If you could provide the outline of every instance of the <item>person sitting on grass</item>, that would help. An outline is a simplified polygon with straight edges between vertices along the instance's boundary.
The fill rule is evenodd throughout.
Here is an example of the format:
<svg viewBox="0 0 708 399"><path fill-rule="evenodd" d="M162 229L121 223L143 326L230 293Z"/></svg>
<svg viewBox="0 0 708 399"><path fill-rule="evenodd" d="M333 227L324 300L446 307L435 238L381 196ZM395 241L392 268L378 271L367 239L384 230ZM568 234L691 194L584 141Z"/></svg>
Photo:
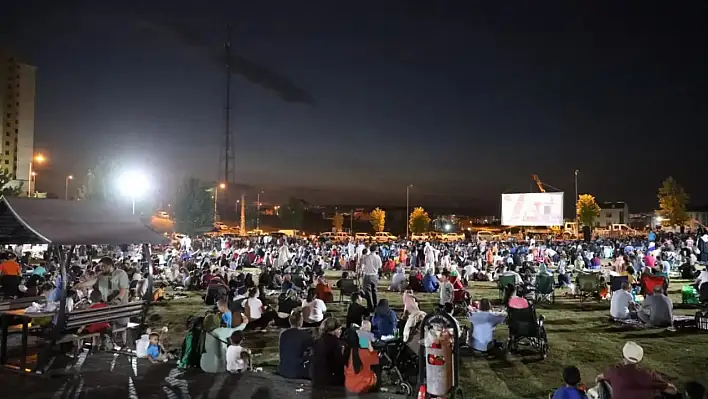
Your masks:
<svg viewBox="0 0 708 399"><path fill-rule="evenodd" d="M231 335L230 340L230 344L226 352L226 370L231 373L241 373L251 368L250 359L250 351L242 346L243 337L243 333L235 330Z"/></svg>
<svg viewBox="0 0 708 399"><path fill-rule="evenodd" d="M259 294L259 289L256 287L251 287L248 292L248 298L241 303L245 311L245 314L249 321L246 328L251 329L265 329L277 316L277 312L264 306L262 300L258 298Z"/></svg>
<svg viewBox="0 0 708 399"><path fill-rule="evenodd" d="M302 300L298 298L297 291L290 289L285 292L279 296L278 302L277 313L276 325L283 328L288 328L290 325L289 318L293 310L302 306Z"/></svg>
<svg viewBox="0 0 708 399"><path fill-rule="evenodd" d="M627 281L623 281L619 290L615 291L612 295L610 306L610 316L616 320L626 320L631 318L631 312L634 308L634 301L631 293L631 289L630 285Z"/></svg>
<svg viewBox="0 0 708 399"><path fill-rule="evenodd" d="M380 338L384 336L393 336L397 328L397 317L395 312L389 307L388 299L380 299L374 313L372 320L372 324L374 327L374 333L377 338Z"/></svg>
<svg viewBox="0 0 708 399"><path fill-rule="evenodd" d="M316 291L314 288L310 288L307 293L307 297L303 306L303 311L305 323L305 326L310 327L314 327L319 326L324 319L327 308L324 301L316 297Z"/></svg>
<svg viewBox="0 0 708 399"><path fill-rule="evenodd" d="M405 290L407 286L406 275L402 267L398 267L395 273L392 278L391 283L389 287L389 291L401 292Z"/></svg>
<svg viewBox="0 0 708 399"><path fill-rule="evenodd" d="M326 303L332 303L334 300L334 298L331 287L324 276L325 275L318 276L317 283L315 289L317 298L321 300Z"/></svg>
<svg viewBox="0 0 708 399"><path fill-rule="evenodd" d="M345 358L343 355L343 346L340 339L342 331L342 327L338 320L332 316L323 321L320 330L320 336L315 342L313 346L312 369L312 383L313 389L319 389L329 387L344 385L344 376ZM358 337L356 341L358 346ZM353 334L355 338L357 334Z"/></svg>
<svg viewBox="0 0 708 399"><path fill-rule="evenodd" d="M302 328L303 324L303 318L302 309L297 308L289 315L290 328L283 330L279 337L279 362L278 373L285 378L300 379L310 379L309 366L309 352L313 345L313 338L309 331Z"/></svg>
<svg viewBox="0 0 708 399"><path fill-rule="evenodd" d="M550 399L586 399L587 395L583 386L580 384L581 380L580 370L574 366L565 367L562 374L565 385L557 389Z"/></svg>
<svg viewBox="0 0 708 399"><path fill-rule="evenodd" d="M422 274L419 270L412 270L409 275L408 285L408 289L414 292L424 292L423 283L424 278Z"/></svg>
<svg viewBox="0 0 708 399"><path fill-rule="evenodd" d="M426 271L425 277L424 275L423 280L423 291L428 293L432 293L437 291L440 285L436 276L435 275L435 271L432 267Z"/></svg>
<svg viewBox="0 0 708 399"><path fill-rule="evenodd" d="M471 324L471 332L468 336L468 343L470 347L479 352L487 352L492 349L499 346L494 339L494 331L497 325L502 324L507 316L503 313L498 313L492 312L490 300L485 298L480 301L478 310L474 311L469 314L469 320Z"/></svg>
<svg viewBox="0 0 708 399"><path fill-rule="evenodd" d="M369 317L369 312L366 306L364 306L360 303L361 301L361 293L353 293L351 296L351 301L348 307L346 319L346 327L348 328L354 325L361 326L364 320Z"/></svg>
<svg viewBox="0 0 708 399"><path fill-rule="evenodd" d="M655 286L653 290L653 295L647 295L637 313L638 318L644 323L650 326L657 327L669 327L673 325L673 304L670 298L664 295L664 290L662 286Z"/></svg>
<svg viewBox="0 0 708 399"><path fill-rule="evenodd" d="M677 395L676 387L672 384L667 382L656 373L640 366L639 364L643 358L643 347L632 341L628 341L624 346L622 351L623 357L623 361L619 364L611 367L596 377L598 382L603 381L607 383L611 386L613 398L654 398L657 393L661 393L671 395Z"/></svg>
<svg viewBox="0 0 708 399"><path fill-rule="evenodd" d="M504 302L503 302L508 308L515 309L525 309L529 307L528 299L521 297L517 296L517 289L515 285L510 283L505 287Z"/></svg>

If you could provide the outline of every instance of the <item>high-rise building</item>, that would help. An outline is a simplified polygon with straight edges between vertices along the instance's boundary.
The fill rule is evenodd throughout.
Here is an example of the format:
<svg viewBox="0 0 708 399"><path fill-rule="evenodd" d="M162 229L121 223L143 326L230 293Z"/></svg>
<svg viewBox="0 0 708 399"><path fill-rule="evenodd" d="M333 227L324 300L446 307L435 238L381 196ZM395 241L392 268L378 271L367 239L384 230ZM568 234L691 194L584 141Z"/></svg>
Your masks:
<svg viewBox="0 0 708 399"><path fill-rule="evenodd" d="M36 67L19 62L11 53L0 49L0 130L2 137L0 143L0 168L8 170L14 179L27 185L29 180L30 166L34 152L35 87Z"/></svg>

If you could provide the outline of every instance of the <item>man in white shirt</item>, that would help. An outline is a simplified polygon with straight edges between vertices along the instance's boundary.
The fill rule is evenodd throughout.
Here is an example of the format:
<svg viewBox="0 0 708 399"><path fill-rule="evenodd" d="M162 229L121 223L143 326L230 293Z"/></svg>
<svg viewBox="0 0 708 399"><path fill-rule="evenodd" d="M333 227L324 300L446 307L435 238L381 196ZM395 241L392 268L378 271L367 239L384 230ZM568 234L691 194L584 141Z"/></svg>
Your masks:
<svg viewBox="0 0 708 399"><path fill-rule="evenodd" d="M612 294L610 312L611 317L618 320L625 320L630 318L630 308L634 308L634 303L633 298L630 292L631 288L628 282L624 281L621 286L621 288Z"/></svg>
<svg viewBox="0 0 708 399"><path fill-rule="evenodd" d="M708 268L707 268L703 270L702 270L697 278L696 277L695 283L697 291L700 292L701 285L705 283L708 283Z"/></svg>
<svg viewBox="0 0 708 399"><path fill-rule="evenodd" d="M360 272L363 278L363 290L369 311L373 312L377 303L377 292L379 272L382 265L382 260L376 252L377 248L375 244L372 244L369 249L369 253L362 256L360 266Z"/></svg>

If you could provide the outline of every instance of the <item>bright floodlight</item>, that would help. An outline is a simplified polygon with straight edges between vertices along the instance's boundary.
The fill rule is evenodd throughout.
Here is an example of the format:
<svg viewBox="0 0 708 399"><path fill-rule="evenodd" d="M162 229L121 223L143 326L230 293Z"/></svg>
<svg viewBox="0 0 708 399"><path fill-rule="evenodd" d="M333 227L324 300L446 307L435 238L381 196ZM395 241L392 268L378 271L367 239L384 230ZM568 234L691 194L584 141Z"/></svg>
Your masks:
<svg viewBox="0 0 708 399"><path fill-rule="evenodd" d="M133 198L142 196L149 189L149 183L147 178L144 174L136 172L125 172L120 177L118 181L119 188L123 195Z"/></svg>
<svg viewBox="0 0 708 399"><path fill-rule="evenodd" d="M452 230L451 229L451 225L450 224L446 224L445 226L445 230L448 231Z"/></svg>

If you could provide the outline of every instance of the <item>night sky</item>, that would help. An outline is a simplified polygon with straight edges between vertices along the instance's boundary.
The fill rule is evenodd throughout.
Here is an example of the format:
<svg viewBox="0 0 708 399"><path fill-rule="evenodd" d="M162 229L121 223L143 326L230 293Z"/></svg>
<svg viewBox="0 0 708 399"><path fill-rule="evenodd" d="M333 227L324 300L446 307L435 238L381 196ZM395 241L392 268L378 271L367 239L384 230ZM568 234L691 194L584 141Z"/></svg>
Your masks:
<svg viewBox="0 0 708 399"><path fill-rule="evenodd" d="M657 189L665 176L672 175L686 188L696 205L708 203L705 176L708 123L707 7L705 2L547 1L238 1L224 2L150 1L150 7L131 1L57 2L26 0L0 17L4 40L29 63L38 66L36 146L52 160L39 171L38 189L63 193L64 176L71 173L81 178L99 155L118 156L155 175L164 190L186 174L216 181L224 123L224 67L212 56L220 53L227 22L234 25L233 52L282 74L314 97L316 106L288 102L238 76L234 80L233 128L236 141L236 181L318 202L404 205L406 184L414 184L411 201L425 205L451 205L498 213L500 193L535 190L530 174L536 173L549 185L566 192L568 215L574 191L574 170L578 168L580 193L592 192L599 201L627 200L631 212L655 209ZM189 32L190 40L144 28L148 25Z"/></svg>

